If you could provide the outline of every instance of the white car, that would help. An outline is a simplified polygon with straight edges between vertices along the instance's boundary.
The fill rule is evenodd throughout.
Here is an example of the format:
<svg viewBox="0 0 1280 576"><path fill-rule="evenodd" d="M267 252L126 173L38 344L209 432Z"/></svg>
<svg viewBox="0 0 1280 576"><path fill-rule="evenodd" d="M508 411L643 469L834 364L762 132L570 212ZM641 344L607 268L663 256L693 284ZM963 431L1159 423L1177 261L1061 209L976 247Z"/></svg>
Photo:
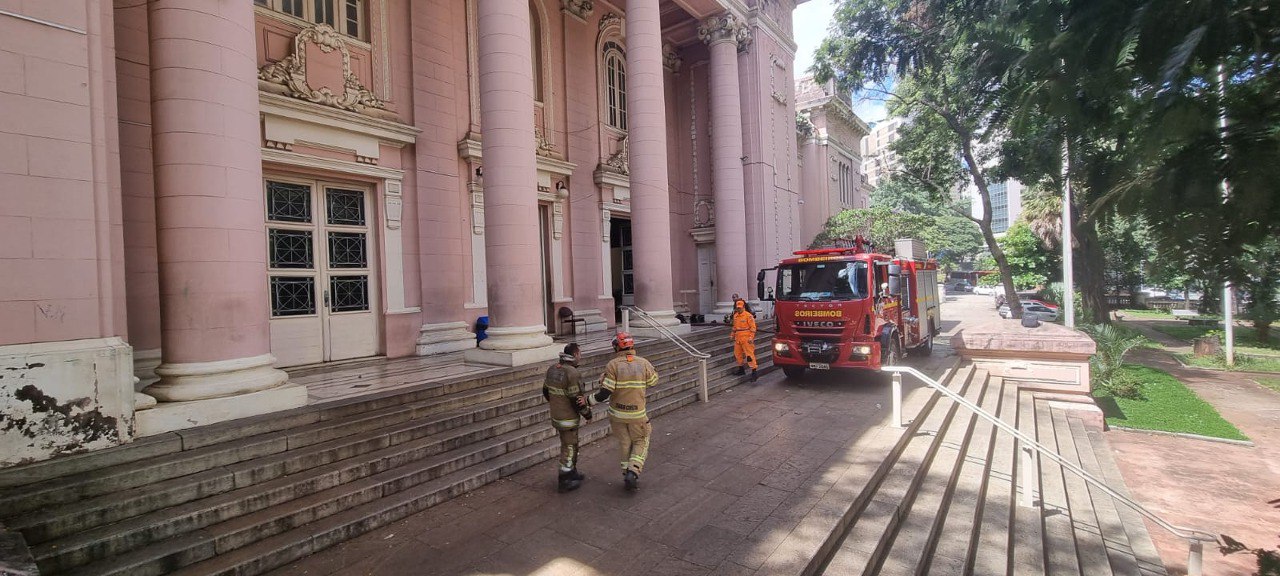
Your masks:
<svg viewBox="0 0 1280 576"><path fill-rule="evenodd" d="M994 295L999 287L996 285L979 285L973 289L973 294L986 295Z"/></svg>
<svg viewBox="0 0 1280 576"><path fill-rule="evenodd" d="M1033 315L1037 317L1042 321L1052 322L1058 320L1059 314L1057 309L1047 307L1039 304L1029 303L1023 303L1023 316L1028 317ZM998 311L1000 316L1007 319L1012 317L1008 305L1002 305Z"/></svg>

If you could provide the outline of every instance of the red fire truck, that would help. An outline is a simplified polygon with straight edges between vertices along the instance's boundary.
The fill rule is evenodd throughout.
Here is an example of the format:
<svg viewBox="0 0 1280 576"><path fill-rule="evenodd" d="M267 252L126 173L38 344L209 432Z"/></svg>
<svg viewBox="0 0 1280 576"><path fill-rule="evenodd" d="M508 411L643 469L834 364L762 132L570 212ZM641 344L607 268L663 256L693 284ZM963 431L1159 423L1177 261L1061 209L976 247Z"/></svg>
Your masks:
<svg viewBox="0 0 1280 576"><path fill-rule="evenodd" d="M863 237L859 236L844 246L798 251L774 268L761 270L757 277L758 297L765 299L764 279L768 271L776 270L776 287L772 296L777 322L777 333L773 340L773 362L781 367L789 378L801 377L807 369L822 370L853 368L877 370L882 366L896 364L908 349L927 354L932 351L933 340L941 326L937 262L926 257L921 241L896 240L894 255L877 252Z"/></svg>

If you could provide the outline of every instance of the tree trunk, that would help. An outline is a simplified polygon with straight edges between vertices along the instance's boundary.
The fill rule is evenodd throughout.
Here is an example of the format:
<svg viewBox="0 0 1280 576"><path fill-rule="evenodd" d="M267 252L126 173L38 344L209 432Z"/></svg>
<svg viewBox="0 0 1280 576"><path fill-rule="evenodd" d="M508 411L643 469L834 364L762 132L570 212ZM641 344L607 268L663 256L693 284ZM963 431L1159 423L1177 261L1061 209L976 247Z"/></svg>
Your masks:
<svg viewBox="0 0 1280 576"><path fill-rule="evenodd" d="M952 117L939 111L959 137L967 170L978 191L978 196L983 208L983 215L977 222L988 248L999 269L1011 318L1022 319L1023 309L1013 281L1011 270L1007 258L994 235L991 224L992 208L988 184L973 154L972 135L960 128L960 124Z"/></svg>
<svg viewBox="0 0 1280 576"><path fill-rule="evenodd" d="M1270 342L1270 333L1271 323L1268 318L1253 321L1256 339L1260 342L1266 344Z"/></svg>
<svg viewBox="0 0 1280 576"><path fill-rule="evenodd" d="M1108 305L1105 293L1105 258L1093 219L1077 220L1073 235L1078 247L1078 256L1075 260L1075 266L1079 279L1079 287L1082 297L1082 304L1091 322L1098 324L1109 323Z"/></svg>

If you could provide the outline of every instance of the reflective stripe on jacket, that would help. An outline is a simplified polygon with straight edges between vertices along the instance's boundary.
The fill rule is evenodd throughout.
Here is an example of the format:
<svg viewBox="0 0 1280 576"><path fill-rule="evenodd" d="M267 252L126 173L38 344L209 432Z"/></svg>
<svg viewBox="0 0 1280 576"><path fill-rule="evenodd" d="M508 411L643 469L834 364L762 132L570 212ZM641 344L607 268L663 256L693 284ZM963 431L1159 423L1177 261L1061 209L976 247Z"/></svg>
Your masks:
<svg viewBox="0 0 1280 576"><path fill-rule="evenodd" d="M624 351L614 358L606 365L602 379L602 387L611 391L609 413L611 417L623 420L643 420L647 417L646 406L646 389L657 384L658 376L652 365L645 359L635 355L633 351Z"/></svg>

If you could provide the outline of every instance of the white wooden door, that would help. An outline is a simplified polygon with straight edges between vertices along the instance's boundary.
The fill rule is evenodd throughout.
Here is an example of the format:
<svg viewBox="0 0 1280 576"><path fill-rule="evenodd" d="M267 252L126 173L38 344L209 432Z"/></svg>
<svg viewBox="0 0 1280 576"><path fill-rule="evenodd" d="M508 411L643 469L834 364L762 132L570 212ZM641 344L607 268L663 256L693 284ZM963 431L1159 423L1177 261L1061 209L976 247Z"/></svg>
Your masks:
<svg viewBox="0 0 1280 576"><path fill-rule="evenodd" d="M271 307L271 344L278 366L290 366L376 355L379 351L377 307L378 288L372 237L372 191L360 186L272 177L267 180L267 242Z"/></svg>
<svg viewBox="0 0 1280 576"><path fill-rule="evenodd" d="M700 314L711 314L715 307L714 277L716 267L715 248L714 244L706 243L697 245L699 296Z"/></svg>

